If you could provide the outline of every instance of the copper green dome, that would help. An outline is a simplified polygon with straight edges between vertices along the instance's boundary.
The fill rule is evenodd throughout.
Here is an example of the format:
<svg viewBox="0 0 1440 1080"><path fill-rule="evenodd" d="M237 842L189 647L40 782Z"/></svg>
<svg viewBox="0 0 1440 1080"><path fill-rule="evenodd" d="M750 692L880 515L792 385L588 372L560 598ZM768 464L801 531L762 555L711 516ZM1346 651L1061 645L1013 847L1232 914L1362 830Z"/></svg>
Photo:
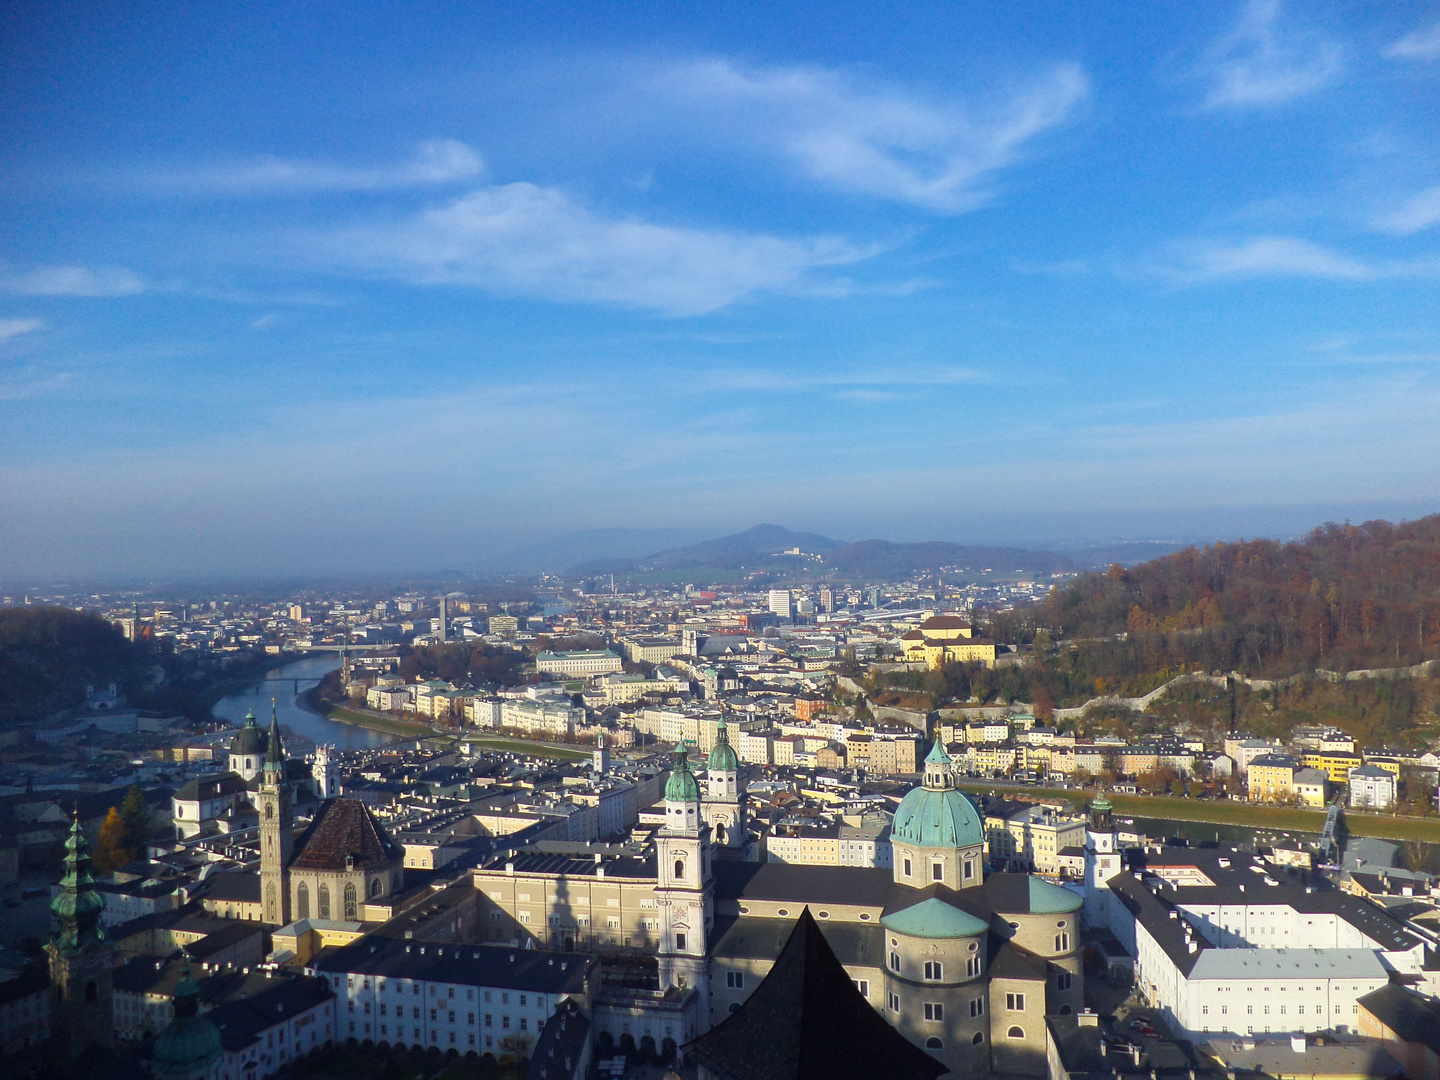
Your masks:
<svg viewBox="0 0 1440 1080"><path fill-rule="evenodd" d="M721 718L717 727L716 742L709 755L706 762L707 770L711 772L730 771L737 771L739 767L738 757L728 740L728 732L725 720Z"/></svg>
<svg viewBox="0 0 1440 1080"><path fill-rule="evenodd" d="M664 797L666 802L698 802L700 798L699 786L689 767L688 756L689 750L687 744L682 741L675 747L675 767L666 784Z"/></svg>
<svg viewBox="0 0 1440 1080"><path fill-rule="evenodd" d="M153 1076L181 1080L206 1076L223 1051L220 1033L215 1024L199 1015L199 987L191 977L188 962L174 991L174 1021L156 1037L153 1050Z"/></svg>
<svg viewBox="0 0 1440 1080"><path fill-rule="evenodd" d="M263 751L261 733L258 728L254 712L251 710L246 713L244 725L232 740L229 750L230 754L234 756L258 755Z"/></svg>
<svg viewBox="0 0 1440 1080"><path fill-rule="evenodd" d="M984 830L978 811L966 795L955 789L950 760L938 738L926 758L923 784L906 795L899 806L892 827L892 840L919 847L953 849L982 845L984 841Z"/></svg>

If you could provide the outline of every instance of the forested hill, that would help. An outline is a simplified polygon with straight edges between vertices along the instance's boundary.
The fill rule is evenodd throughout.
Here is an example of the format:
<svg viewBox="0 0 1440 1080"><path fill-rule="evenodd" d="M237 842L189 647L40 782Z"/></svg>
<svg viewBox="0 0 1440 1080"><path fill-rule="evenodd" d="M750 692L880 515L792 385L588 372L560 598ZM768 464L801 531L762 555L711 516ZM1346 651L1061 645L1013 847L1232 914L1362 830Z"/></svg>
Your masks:
<svg viewBox="0 0 1440 1080"><path fill-rule="evenodd" d="M146 664L154 662L148 651L126 640L114 626L98 616L63 607L0 607L0 729L18 719L34 719L58 709L82 703L86 686L104 687L113 680L128 688L142 678Z"/></svg>
<svg viewBox="0 0 1440 1080"><path fill-rule="evenodd" d="M1440 514L1396 525L1379 520L1356 526L1327 524L1297 542L1254 541L1216 544L1203 550L1191 548L1126 569L1114 565L1108 572L1086 574L1052 595L1024 621L1067 638L1104 638L1126 633L1137 668L1151 670L1201 665L1210 670L1239 670L1249 675L1290 674L1319 667L1334 670L1402 666L1440 657Z"/></svg>

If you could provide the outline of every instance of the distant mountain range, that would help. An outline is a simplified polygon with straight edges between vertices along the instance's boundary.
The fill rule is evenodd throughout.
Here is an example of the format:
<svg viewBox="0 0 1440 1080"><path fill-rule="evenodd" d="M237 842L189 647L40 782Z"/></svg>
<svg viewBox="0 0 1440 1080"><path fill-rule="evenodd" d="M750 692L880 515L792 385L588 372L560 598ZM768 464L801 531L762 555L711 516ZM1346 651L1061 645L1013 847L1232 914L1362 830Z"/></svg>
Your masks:
<svg viewBox="0 0 1440 1080"><path fill-rule="evenodd" d="M967 546L944 542L896 543L880 539L847 544L818 534L794 532L778 525L762 524L740 533L632 558L611 557L587 560L568 567L567 574L579 577L640 571L681 570L695 568L733 569L765 566L802 568L802 556L820 556L823 566L841 573L873 578L905 576L920 571L950 567L969 570L987 569L1040 573L1074 570L1075 564L1069 557L1053 552L982 546ZM784 554L795 549L802 553L801 557Z"/></svg>

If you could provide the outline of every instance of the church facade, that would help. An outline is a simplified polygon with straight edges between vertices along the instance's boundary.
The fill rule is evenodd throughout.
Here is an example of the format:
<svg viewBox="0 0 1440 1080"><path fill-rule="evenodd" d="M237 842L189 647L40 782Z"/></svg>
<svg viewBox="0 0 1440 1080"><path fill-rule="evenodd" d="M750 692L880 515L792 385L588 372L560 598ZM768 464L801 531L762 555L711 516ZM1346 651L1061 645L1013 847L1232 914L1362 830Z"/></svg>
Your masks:
<svg viewBox="0 0 1440 1080"><path fill-rule="evenodd" d="M743 839L744 790L737 765L722 752L710 754L703 785L690 769L687 747L678 747L652 859L588 859L523 852L474 871L477 939L563 949L587 947L656 955L661 996L597 1007L595 1021L602 1038L680 1044L699 1036L740 1008L767 973L806 907L864 998L896 1029L960 1077L979 1079L994 1072L1043 1075L1045 1071L1045 1016L1080 1012L1083 999L1078 895L1035 876L985 873L983 824L972 802L955 787L950 759L937 743L926 760L923 782L902 800L893 826L894 867L886 869L758 863L716 856Z"/></svg>

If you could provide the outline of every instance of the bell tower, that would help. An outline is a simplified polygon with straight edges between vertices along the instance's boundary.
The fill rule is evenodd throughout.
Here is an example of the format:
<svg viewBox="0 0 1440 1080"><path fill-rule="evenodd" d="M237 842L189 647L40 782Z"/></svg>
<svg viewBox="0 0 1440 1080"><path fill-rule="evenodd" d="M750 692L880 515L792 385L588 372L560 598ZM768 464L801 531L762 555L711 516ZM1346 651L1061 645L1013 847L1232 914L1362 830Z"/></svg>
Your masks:
<svg viewBox="0 0 1440 1080"><path fill-rule="evenodd" d="M269 731L265 760L257 793L257 807L260 819L261 855L261 897L264 923L282 927L289 923L289 908L286 872L293 846L293 790L287 777L284 751L272 700L272 720Z"/></svg>
<svg viewBox="0 0 1440 1080"><path fill-rule="evenodd" d="M114 1043L113 989L112 984L113 949L99 920L105 905L104 896L94 887L87 845L79 824L78 807L65 846L65 874L60 883L60 891L50 905L56 926L47 950L54 1003L55 1032L72 1061L92 1042L108 1047Z"/></svg>
<svg viewBox="0 0 1440 1080"><path fill-rule="evenodd" d="M676 746L674 768L665 787L665 823L656 836L658 867L656 896L659 913L659 979L661 988L694 986L701 996L699 1016L709 1015L708 990L707 937L713 923L713 881L708 826L702 821L700 789L688 761L688 747L683 741Z"/></svg>
<svg viewBox="0 0 1440 1080"><path fill-rule="evenodd" d="M1084 920L1088 927L1108 927L1111 898L1108 882L1121 871L1121 855L1112 816L1112 803L1101 790L1091 804L1085 852Z"/></svg>

